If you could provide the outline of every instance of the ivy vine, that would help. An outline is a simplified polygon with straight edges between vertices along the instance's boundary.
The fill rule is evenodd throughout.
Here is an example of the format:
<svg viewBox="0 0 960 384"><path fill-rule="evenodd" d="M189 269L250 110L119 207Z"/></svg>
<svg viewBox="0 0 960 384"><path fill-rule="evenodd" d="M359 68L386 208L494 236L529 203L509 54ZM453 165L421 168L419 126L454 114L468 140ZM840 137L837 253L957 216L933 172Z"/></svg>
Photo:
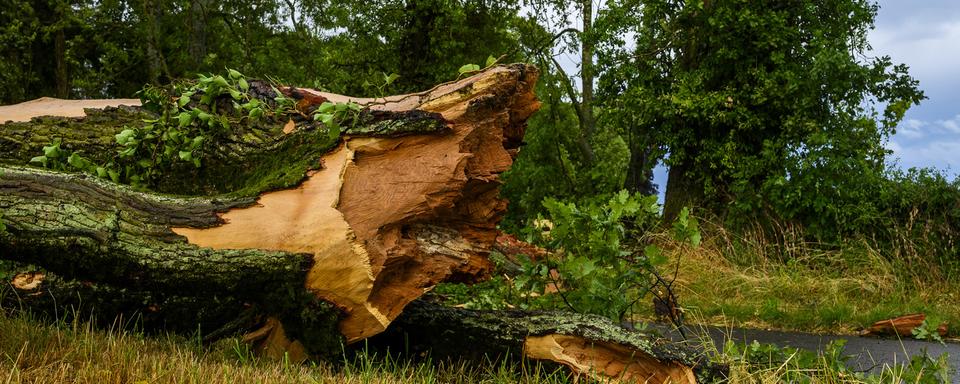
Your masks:
<svg viewBox="0 0 960 384"><path fill-rule="evenodd" d="M179 82L168 88L147 86L138 93L143 108L156 114L155 118L143 119L143 125L136 127L125 126L114 138L118 147L116 154L107 163L98 163L78 153L64 148L60 139L55 139L48 145L43 147L43 154L32 158L30 162L56 170L85 172L99 177L145 189L155 186L163 173L178 164L186 163L200 168L206 153L210 153L211 145L230 134L232 126L250 124L262 119L270 119L275 122L288 120L293 115L307 116L297 109L296 102L282 93L276 86L271 86L275 96L271 103L251 94L251 82L238 71L229 68L225 75L199 75L196 80ZM356 103L340 103L324 102L313 111L312 120L323 124L332 139L341 135L341 125L345 122L357 123L362 108Z"/></svg>

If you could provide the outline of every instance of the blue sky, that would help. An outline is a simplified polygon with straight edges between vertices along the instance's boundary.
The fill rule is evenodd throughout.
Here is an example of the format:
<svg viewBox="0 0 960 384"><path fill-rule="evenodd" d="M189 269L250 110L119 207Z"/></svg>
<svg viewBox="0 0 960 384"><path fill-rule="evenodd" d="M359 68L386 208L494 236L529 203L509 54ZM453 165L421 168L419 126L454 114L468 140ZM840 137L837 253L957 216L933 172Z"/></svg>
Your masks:
<svg viewBox="0 0 960 384"><path fill-rule="evenodd" d="M876 27L870 34L870 41L876 55L888 55L897 63L908 64L911 74L918 80L928 99L910 110L887 145L894 152L893 156L900 168L919 167L934 167L944 170L952 177L960 176L960 70L960 2L953 0L884 0L878 2L881 7L876 22Z"/></svg>

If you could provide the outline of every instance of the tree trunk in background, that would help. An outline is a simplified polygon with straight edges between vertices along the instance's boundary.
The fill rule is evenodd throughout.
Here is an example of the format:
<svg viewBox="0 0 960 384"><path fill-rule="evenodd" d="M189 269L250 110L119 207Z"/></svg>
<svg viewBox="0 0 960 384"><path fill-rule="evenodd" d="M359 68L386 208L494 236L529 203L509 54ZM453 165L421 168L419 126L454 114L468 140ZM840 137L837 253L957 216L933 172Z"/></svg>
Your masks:
<svg viewBox="0 0 960 384"><path fill-rule="evenodd" d="M680 163L670 166L668 174L668 178L663 211L663 218L665 223L670 223L674 221L684 207L692 207L697 206L701 203L703 196L703 185L691 177L687 171L687 163Z"/></svg>
<svg viewBox="0 0 960 384"><path fill-rule="evenodd" d="M592 31L592 0L583 0L581 4L582 10L582 28L580 32L581 50L581 99L578 106L580 129L579 145L587 163L593 163L595 159L595 154L590 143L596 128L595 118L593 108L594 79L593 60L594 43L589 35ZM577 104L572 91L570 91L570 96L573 103Z"/></svg>
<svg viewBox="0 0 960 384"><path fill-rule="evenodd" d="M69 80L66 59L66 40L65 33L62 26L56 31L55 36L54 52L56 63L56 97L61 98L69 98Z"/></svg>
<svg viewBox="0 0 960 384"><path fill-rule="evenodd" d="M160 33L159 21L157 19L160 9L152 0L142 0L141 9L141 16L144 20L146 30L145 37L148 71L150 75L150 83L155 84L160 84L162 80L170 80L171 77L161 50Z"/></svg>
<svg viewBox="0 0 960 384"><path fill-rule="evenodd" d="M191 28L190 53L193 60L193 68L201 68L204 60L207 54L207 27L206 9L207 3L203 0L191 0L190 5L190 13L191 19L190 24Z"/></svg>
<svg viewBox="0 0 960 384"><path fill-rule="evenodd" d="M583 109L583 119L581 126L584 135L587 141L591 140L595 130L595 120L593 108L594 88L594 66L593 62L594 50L594 45L591 34L592 32L592 0L582 0L582 8L581 55L581 70L582 92L581 108Z"/></svg>
<svg viewBox="0 0 960 384"><path fill-rule="evenodd" d="M656 162L651 162L651 148L647 147L643 147L632 142L633 138L631 137L630 154L630 158L625 183L625 188L629 191L646 195L652 195L657 194L657 189L653 182L653 166ZM628 137L634 136L632 132Z"/></svg>

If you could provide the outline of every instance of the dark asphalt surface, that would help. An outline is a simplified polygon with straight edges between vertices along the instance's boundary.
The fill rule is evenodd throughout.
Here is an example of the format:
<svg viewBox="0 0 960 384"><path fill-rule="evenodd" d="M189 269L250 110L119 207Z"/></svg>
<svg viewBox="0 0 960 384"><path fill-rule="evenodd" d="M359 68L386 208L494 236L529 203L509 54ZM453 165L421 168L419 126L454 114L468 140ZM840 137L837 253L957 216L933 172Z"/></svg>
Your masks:
<svg viewBox="0 0 960 384"><path fill-rule="evenodd" d="M795 332L770 331L766 330L693 326L686 328L687 339L702 340L705 334L709 336L717 346L722 347L729 340L742 344L748 344L754 341L764 344L772 344L782 347L790 347L820 352L832 341L840 339L846 340L844 352L851 357L847 364L855 370L880 370L884 364L889 365L908 363L911 357L925 352L930 356L937 357L944 353L948 353L950 368L954 371L953 382L960 383L960 377L957 373L957 369L960 365L960 343L948 341L944 344L934 341L925 341L910 339L891 339L842 335L825 335ZM679 333L672 326L659 324L648 324L649 327L677 341L683 340Z"/></svg>

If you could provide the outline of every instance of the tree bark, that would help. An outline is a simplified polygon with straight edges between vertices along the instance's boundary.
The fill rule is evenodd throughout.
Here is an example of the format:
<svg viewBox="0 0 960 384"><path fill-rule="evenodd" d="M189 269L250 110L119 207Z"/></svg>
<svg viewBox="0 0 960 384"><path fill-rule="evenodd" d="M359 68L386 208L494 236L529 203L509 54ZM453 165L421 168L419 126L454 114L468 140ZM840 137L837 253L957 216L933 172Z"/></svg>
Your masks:
<svg viewBox="0 0 960 384"><path fill-rule="evenodd" d="M688 164L685 162L672 165L669 169L667 185L664 202L663 217L664 223L672 223L680 213L683 208L695 206L700 203L703 195L703 186L694 179L693 179L688 171Z"/></svg>
<svg viewBox="0 0 960 384"><path fill-rule="evenodd" d="M470 281L485 277L491 267L486 255L496 236L496 226L507 205L497 195L500 173L508 168L521 139L526 118L539 106L531 90L538 73L530 66L501 67L427 92L378 100L352 99L370 108L363 124L346 129L342 139L329 141L324 132L304 121L290 129L251 126L235 135L253 139L223 142L211 151L201 170L171 170L170 180L185 179L204 187L191 189L185 182L166 184L165 191L189 190L205 196L182 197L141 192L94 177L12 165L0 165L0 209L6 229L0 237L0 257L39 265L64 276L132 288L148 288L171 294L226 294L267 303L300 303L299 289L334 305L342 316L339 329L349 343L381 332L409 303L441 281L452 279ZM45 118L0 126L5 163L21 162L64 128L73 148L89 154L104 150L121 124L91 124L85 140L75 130L104 116L94 112L89 118L60 120ZM305 102L346 101L347 97L291 88L285 91ZM135 119L133 111L124 118Z"/></svg>
<svg viewBox="0 0 960 384"><path fill-rule="evenodd" d="M576 375L604 381L624 382L681 383L710 382L726 375L725 368L708 362L703 354L688 346L672 343L648 334L626 330L603 317L560 312L494 311L476 311L446 307L421 299L410 304L388 331L370 340L372 345L387 346L394 352L420 354L428 351L432 358L468 359L478 361L522 358L563 365Z"/></svg>
<svg viewBox="0 0 960 384"><path fill-rule="evenodd" d="M0 218L5 229L0 233L0 258L43 267L46 271L21 270L12 281L13 293L2 297L24 307L59 308L64 304L88 304L102 314L137 312L154 324L185 328L197 323L212 337L242 330L267 356L335 356L347 344L379 334L402 316L403 331L418 335L415 344L473 349L435 336L462 333L492 353L519 351L528 358L555 361L581 373L613 377L693 382L693 365L647 338L624 332L601 318L566 314L474 313L410 303L442 281L476 281L488 277L492 266L486 257L498 234L496 225L507 206L498 196L499 174L509 167L521 142L525 120L539 107L532 90L538 73L531 66L503 66L423 93L378 99L355 99L292 87L283 90L301 105L352 100L368 107L360 125L348 127L340 138L331 139L308 118L246 126L209 150L201 168L172 169L159 187L182 195L140 191L85 174L65 173L21 165L55 137L63 140L63 146L93 156L110 156L113 135L125 124L138 121L144 112L133 107L90 112L82 118L41 117L0 125Z"/></svg>

